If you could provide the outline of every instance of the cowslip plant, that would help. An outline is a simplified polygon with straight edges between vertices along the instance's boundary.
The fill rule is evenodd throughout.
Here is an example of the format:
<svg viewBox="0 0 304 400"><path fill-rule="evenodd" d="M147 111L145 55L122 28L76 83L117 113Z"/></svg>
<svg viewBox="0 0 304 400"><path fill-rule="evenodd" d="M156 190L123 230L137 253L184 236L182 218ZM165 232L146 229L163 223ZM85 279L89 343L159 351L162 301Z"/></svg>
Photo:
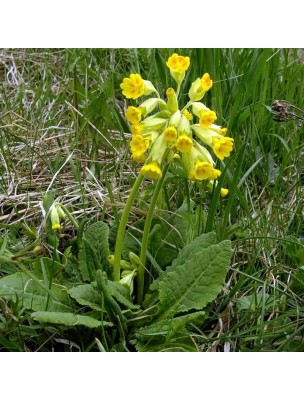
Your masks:
<svg viewBox="0 0 304 400"><path fill-rule="evenodd" d="M227 129L215 124L217 115L200 101L213 84L208 72L193 82L188 93L189 101L183 109L179 105L181 86L190 64L190 58L173 54L166 63L176 84L176 89L170 88L166 89L166 101L162 99L151 82L145 80L138 74L132 74L123 80L121 87L126 98L136 100L144 96L151 96L137 106L129 106L125 112L132 136L130 147L132 159L140 165L139 173L132 187L118 226L114 255L109 251L113 232L105 222L84 219L78 224L67 208L56 200L54 191L45 196L43 200L45 234L41 236L46 245L45 253L36 248L39 243L38 237L34 236L30 254L13 254L7 246L7 240L0 244L0 261L16 268L16 272L0 279L0 296L6 301L16 301L23 310L30 310L29 322L38 322L42 328L47 324L67 327L74 333L79 332L80 342L92 341L87 347L91 349L95 345L102 351L122 351L135 349L139 351L198 351L200 346L191 338L190 325L201 323L204 318L206 305L215 299L223 285L231 257L231 244L229 240L219 241L214 231L199 235L188 241L183 239L190 215L185 216L184 210L177 210L172 214L164 212L153 221L154 211L168 171L174 176L177 164L189 181L204 181L213 188L222 172L215 167L215 158L222 160L230 155L233 148L233 139L226 136ZM127 239L126 228L131 208L145 179L156 181L145 220L139 251L133 252L134 248ZM158 275L149 286L145 282L147 262L148 245L158 247L158 255L166 260L157 266ZM73 225L75 236L64 243L64 229L68 223ZM221 188L221 195L226 196L229 189Z"/></svg>
<svg viewBox="0 0 304 400"><path fill-rule="evenodd" d="M130 194L119 225L114 260L114 281L120 281L121 253L126 226L131 207L144 178L158 180L150 205L146 219L143 234L139 259L138 278L138 288L137 299L140 304L143 299L144 277L148 239L154 208L166 174L173 160L180 163L190 181L207 181L210 188L214 185L221 174L221 170L215 168L215 158L222 160L230 155L233 148L233 139L227 136L227 129L215 124L217 118L216 113L201 102L206 92L212 88L213 82L208 73L204 73L202 77L195 80L192 84L188 93L189 101L181 110L179 104L179 96L182 82L190 65L190 58L174 54L165 62L177 86L176 90L171 87L166 90L167 100L163 100L151 82L143 79L139 74L130 74L129 78L124 78L121 84L122 94L128 99L136 100L143 96L156 95L142 102L137 107L129 106L126 111L126 118L129 124L132 135L130 146L132 159L138 163L143 163ZM221 194L224 198L228 193L228 189L222 187Z"/></svg>

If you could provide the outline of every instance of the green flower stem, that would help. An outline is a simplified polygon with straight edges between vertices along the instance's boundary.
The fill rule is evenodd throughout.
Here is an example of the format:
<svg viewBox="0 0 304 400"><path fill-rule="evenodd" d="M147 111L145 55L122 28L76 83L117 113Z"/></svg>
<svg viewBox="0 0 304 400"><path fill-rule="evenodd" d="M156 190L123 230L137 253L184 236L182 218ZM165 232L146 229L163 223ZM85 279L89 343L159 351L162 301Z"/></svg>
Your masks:
<svg viewBox="0 0 304 400"><path fill-rule="evenodd" d="M143 234L141 247L140 260L140 265L138 273L138 287L137 296L138 304L141 304L143 300L144 281L144 277L146 258L148 244L149 234L153 217L153 215L157 200L165 178L167 171L169 167L169 162L164 168L163 173L161 178L158 182L156 186L154 191L146 218Z"/></svg>
<svg viewBox="0 0 304 400"><path fill-rule="evenodd" d="M60 206L61 208L67 216L72 224L73 224L76 230L80 229L79 228L79 226L77 222L73 216L67 209L64 205L60 203Z"/></svg>
<svg viewBox="0 0 304 400"><path fill-rule="evenodd" d="M139 174L132 188L127 201L123 212L121 218L119 226L117 235L116 242L114 257L114 281L120 281L120 271L121 255L124 237L130 211L140 186L144 178L143 174L139 173Z"/></svg>
<svg viewBox="0 0 304 400"><path fill-rule="evenodd" d="M178 98L180 92L181 86L181 82L179 83L178 84L176 92L176 97Z"/></svg>
<svg viewBox="0 0 304 400"><path fill-rule="evenodd" d="M191 106L192 102L191 99L181 111L182 112L187 109L187 108Z"/></svg>

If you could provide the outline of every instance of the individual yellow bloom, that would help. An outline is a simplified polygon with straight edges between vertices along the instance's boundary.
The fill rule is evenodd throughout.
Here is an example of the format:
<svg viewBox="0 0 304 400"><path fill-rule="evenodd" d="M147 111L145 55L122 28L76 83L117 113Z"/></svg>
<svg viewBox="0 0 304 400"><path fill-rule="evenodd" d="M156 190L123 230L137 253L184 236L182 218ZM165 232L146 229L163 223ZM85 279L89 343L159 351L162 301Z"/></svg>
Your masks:
<svg viewBox="0 0 304 400"><path fill-rule="evenodd" d="M137 161L138 162L144 162L145 158L144 152L145 153L149 147L149 140L145 139L142 135L139 134L132 137L130 144L132 155L133 160Z"/></svg>
<svg viewBox="0 0 304 400"><path fill-rule="evenodd" d="M52 230L56 230L60 229L60 218L58 212L56 208L56 207L55 203L52 207L50 214L50 217L52 226Z"/></svg>
<svg viewBox="0 0 304 400"><path fill-rule="evenodd" d="M133 125L132 125L130 129L132 134L132 135L136 136L134 135L140 135L143 129L141 125L137 124Z"/></svg>
<svg viewBox="0 0 304 400"><path fill-rule="evenodd" d="M141 168L141 173L151 179L160 179L162 176L162 172L158 165L159 164L155 161L145 165Z"/></svg>
<svg viewBox="0 0 304 400"><path fill-rule="evenodd" d="M141 120L141 110L138 108L133 106L129 106L126 111L126 118L129 123L134 124L139 124Z"/></svg>
<svg viewBox="0 0 304 400"><path fill-rule="evenodd" d="M180 56L176 53L173 54L173 55L169 57L167 62L166 63L166 64L170 70L170 73L176 82L179 84L182 82L185 76L185 71L189 68L190 64L190 58L188 57Z"/></svg>
<svg viewBox="0 0 304 400"><path fill-rule="evenodd" d="M199 124L204 128L209 128L217 118L215 112L208 109L203 109L199 111Z"/></svg>
<svg viewBox="0 0 304 400"><path fill-rule="evenodd" d="M182 134L178 139L176 144L176 148L183 153L187 153L190 152L193 146L193 140L188 136L184 134Z"/></svg>
<svg viewBox="0 0 304 400"><path fill-rule="evenodd" d="M204 95L212 86L212 81L208 73L205 73L202 78L197 79L193 82L189 91L189 97L191 101L196 102L202 99Z"/></svg>
<svg viewBox="0 0 304 400"><path fill-rule="evenodd" d="M223 137L219 139L219 138L214 137L213 136L212 141L213 146L212 147L215 154L222 161L225 157L229 157L231 152L233 149L233 144L234 140L232 138L228 137Z"/></svg>
<svg viewBox="0 0 304 400"><path fill-rule="evenodd" d="M61 228L60 224L58 223L56 223L52 225L52 230L57 230Z"/></svg>
<svg viewBox="0 0 304 400"><path fill-rule="evenodd" d="M213 84L213 81L211 79L209 74L207 73L205 73L201 79L201 85L204 91L206 91L210 90Z"/></svg>
<svg viewBox="0 0 304 400"><path fill-rule="evenodd" d="M213 168L212 164L211 164L207 162L203 162L197 161L193 173L196 180L207 180L205 179L212 180L217 179L221 174L222 173L218 170Z"/></svg>
<svg viewBox="0 0 304 400"><path fill-rule="evenodd" d="M186 120L190 120L189 121L193 120L193 116L187 109L185 110L184 110L182 114L188 119Z"/></svg>
<svg viewBox="0 0 304 400"><path fill-rule="evenodd" d="M130 74L130 78L124 78L122 83L120 85L121 89L123 89L122 93L126 98L131 99L129 98L135 99L139 98L141 96L145 93L146 87L145 83L139 74Z"/></svg>
<svg viewBox="0 0 304 400"><path fill-rule="evenodd" d="M177 137L177 131L175 127L176 126L171 126L167 128L166 128L164 132L164 136L167 141L175 141Z"/></svg>
<svg viewBox="0 0 304 400"><path fill-rule="evenodd" d="M173 55L169 57L167 62L166 63L170 70L174 72L184 72L189 68L190 64L190 58L188 57L180 56L176 53L173 54Z"/></svg>
<svg viewBox="0 0 304 400"><path fill-rule="evenodd" d="M227 196L227 195L229 192L229 190L225 188L221 188L220 194L222 198L223 197Z"/></svg>

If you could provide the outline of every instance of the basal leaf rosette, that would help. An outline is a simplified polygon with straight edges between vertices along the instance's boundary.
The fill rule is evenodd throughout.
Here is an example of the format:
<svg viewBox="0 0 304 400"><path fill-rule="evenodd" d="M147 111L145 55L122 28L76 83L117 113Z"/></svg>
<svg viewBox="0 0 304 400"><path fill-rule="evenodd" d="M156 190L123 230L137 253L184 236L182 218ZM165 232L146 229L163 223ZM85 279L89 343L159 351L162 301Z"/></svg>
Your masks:
<svg viewBox="0 0 304 400"><path fill-rule="evenodd" d="M132 159L139 163L145 163L142 167L140 173L151 179L161 179L164 166L173 160L178 160L190 180L197 181L207 180L214 183L222 173L216 168L214 158L223 159L230 156L233 149L233 139L226 136L227 129L215 124L217 117L216 113L200 101L208 90L212 88L213 82L209 74L205 73L201 78L197 78L192 84L188 93L189 101L184 108L179 107L178 96L180 86L190 65L190 58L174 54L165 62L177 84L177 92L170 86L166 91L166 101L162 100L151 82L142 79L139 74L131 74L129 78L125 78L121 85L123 95L130 100L155 93L157 97L152 97L136 106L129 106L126 111L126 118L129 124L132 136L130 144ZM227 196L228 189L221 189L221 196Z"/></svg>

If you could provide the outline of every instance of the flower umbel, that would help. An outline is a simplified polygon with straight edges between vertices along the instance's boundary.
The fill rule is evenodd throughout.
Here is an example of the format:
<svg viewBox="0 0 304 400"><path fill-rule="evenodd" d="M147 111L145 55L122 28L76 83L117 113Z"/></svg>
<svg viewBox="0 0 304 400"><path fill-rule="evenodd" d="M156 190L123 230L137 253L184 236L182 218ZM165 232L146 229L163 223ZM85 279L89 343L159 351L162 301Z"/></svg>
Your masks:
<svg viewBox="0 0 304 400"><path fill-rule="evenodd" d="M165 165L180 156L179 166L183 167L190 180L216 180L220 175L220 171L214 168L214 161L210 152L211 148L216 157L222 160L230 155L233 148L233 139L226 136L227 128L215 124L217 117L216 113L200 101L208 90L212 89L213 81L207 72L193 82L189 92L190 100L183 109L180 108L178 99L182 81L190 65L190 58L174 53L168 59L166 64L177 84L177 89L170 87L166 90L166 102L162 100L151 82L145 80L138 74L132 74L121 83L122 92L127 98L136 99L144 95L148 95L154 92L157 96L149 98L137 106L131 105L126 109L126 118L130 125L132 136L130 147L133 161L146 164L141 168L141 173L151 179L160 179Z"/></svg>

